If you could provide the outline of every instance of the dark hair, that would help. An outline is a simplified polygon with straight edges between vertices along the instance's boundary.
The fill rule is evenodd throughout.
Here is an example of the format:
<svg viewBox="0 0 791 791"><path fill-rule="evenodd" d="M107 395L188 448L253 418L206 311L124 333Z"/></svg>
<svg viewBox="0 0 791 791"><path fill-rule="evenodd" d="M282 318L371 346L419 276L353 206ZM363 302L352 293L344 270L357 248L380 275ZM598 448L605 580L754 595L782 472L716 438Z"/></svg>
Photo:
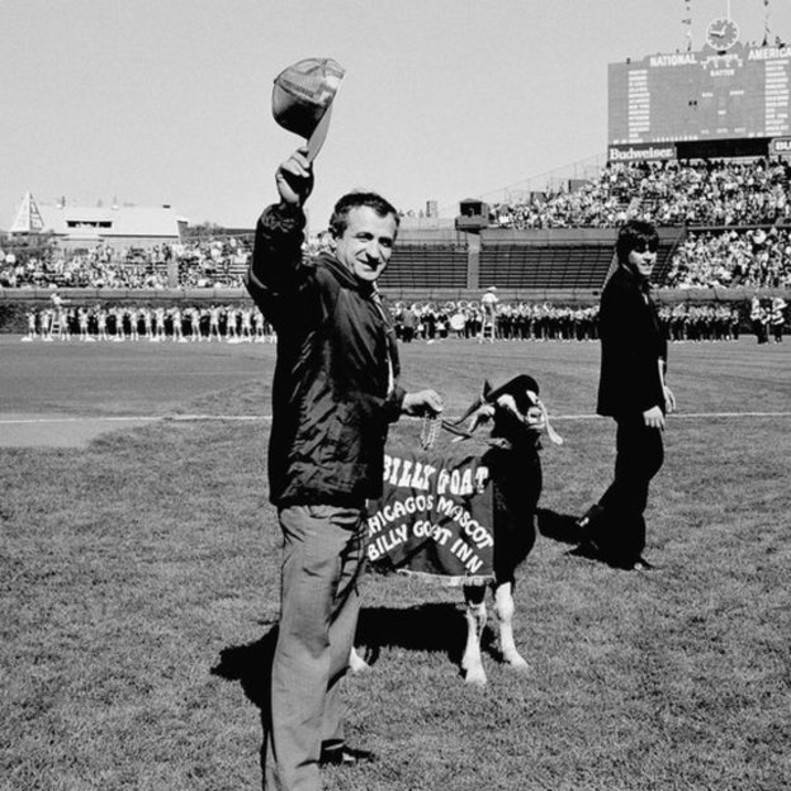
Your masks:
<svg viewBox="0 0 791 791"><path fill-rule="evenodd" d="M374 210L378 216L385 217L392 215L395 221L397 231L400 224L400 218L396 209L388 201L378 194L371 192L355 191L342 196L336 203L329 224L329 229L334 239L342 236L348 224L348 214L353 208L368 207Z"/></svg>
<svg viewBox="0 0 791 791"><path fill-rule="evenodd" d="M628 262L629 253L633 251L644 251L648 249L654 251L658 248L659 238L657 231L653 223L642 220L630 220L620 228L616 243L616 251L619 264L624 265Z"/></svg>

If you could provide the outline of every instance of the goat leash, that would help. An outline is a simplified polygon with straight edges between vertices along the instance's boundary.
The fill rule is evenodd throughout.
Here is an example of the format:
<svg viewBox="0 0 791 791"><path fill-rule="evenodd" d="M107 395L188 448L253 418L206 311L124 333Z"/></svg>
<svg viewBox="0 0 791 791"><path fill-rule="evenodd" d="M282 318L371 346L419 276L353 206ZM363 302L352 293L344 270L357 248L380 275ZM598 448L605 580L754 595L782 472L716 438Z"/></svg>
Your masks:
<svg viewBox="0 0 791 791"><path fill-rule="evenodd" d="M425 414L421 423L420 441L422 450L426 451L432 448L441 427L444 423L440 415L433 415Z"/></svg>
<svg viewBox="0 0 791 791"><path fill-rule="evenodd" d="M432 449L441 428L457 436L456 442L465 439L473 439L473 433L461 428L456 424L443 419L438 415L432 416L424 415L421 427L420 437L421 449L426 450ZM551 442L558 445L562 445L564 441L551 425L545 405L539 399L538 404L542 412L547 434ZM502 446L502 441L498 440L489 440L489 444Z"/></svg>
<svg viewBox="0 0 791 791"><path fill-rule="evenodd" d="M455 442L466 439L471 439L474 437L473 433L460 428L455 424L443 419L438 415L433 417L426 415L423 419L420 436L421 447L424 451L432 448L439 433L440 429L444 429L457 436ZM506 442L509 446L511 445L501 438L484 440L488 444L499 447L503 447Z"/></svg>
<svg viewBox="0 0 791 791"><path fill-rule="evenodd" d="M444 429L455 435L460 439L469 439L473 437L473 434L444 419L439 415L430 415L426 414L423 417L420 434L420 441L422 450L428 450L432 448L441 429Z"/></svg>

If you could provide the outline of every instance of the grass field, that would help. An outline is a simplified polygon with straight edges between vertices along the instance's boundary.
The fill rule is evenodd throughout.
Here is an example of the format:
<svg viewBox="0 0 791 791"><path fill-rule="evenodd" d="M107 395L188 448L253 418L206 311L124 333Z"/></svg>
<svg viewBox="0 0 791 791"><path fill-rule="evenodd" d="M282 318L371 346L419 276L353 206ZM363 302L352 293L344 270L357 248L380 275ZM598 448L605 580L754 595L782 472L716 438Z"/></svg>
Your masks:
<svg viewBox="0 0 791 791"><path fill-rule="evenodd" d="M553 514L579 514L609 481L614 456L612 424L592 417L599 347L583 343L445 343L402 347L406 387L433 385L445 395L451 416L471 402L484 376L523 370L536 376L565 446L545 444L544 532L522 570L517 596L516 638L532 669L521 675L485 656L490 685L482 690L465 687L457 667L465 629L457 592L400 578L369 578L358 640L379 653L370 672L348 678L351 741L379 754L374 764L325 771L326 789L394 789L606 791L781 791L791 776L791 494L791 344L759 348L748 338L736 343L675 345L671 349L671 380L681 411L668 422L665 466L654 483L650 503L648 557L660 567L649 575L623 572L567 555L570 544L547 528ZM260 707L269 634L278 616L278 528L266 498L264 458L268 421L165 421L100 437L84 449L0 449L0 719L0 790L102 791L223 791L259 787ZM92 349L30 344L14 376L12 400L4 383L3 411L265 416L273 347ZM418 424L404 420L393 433L402 441L417 442ZM49 394L42 398L41 366L49 365ZM203 376L203 359L217 376ZM3 349L5 363L20 354Z"/></svg>

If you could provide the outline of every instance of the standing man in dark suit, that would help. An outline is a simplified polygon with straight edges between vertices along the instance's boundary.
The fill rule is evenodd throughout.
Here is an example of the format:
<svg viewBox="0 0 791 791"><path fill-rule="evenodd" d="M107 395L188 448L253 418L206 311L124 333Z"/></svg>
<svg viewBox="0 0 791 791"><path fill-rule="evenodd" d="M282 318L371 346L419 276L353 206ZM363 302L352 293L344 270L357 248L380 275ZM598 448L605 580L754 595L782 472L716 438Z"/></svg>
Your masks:
<svg viewBox="0 0 791 791"><path fill-rule="evenodd" d="M618 267L606 284L602 294L599 319L599 334L601 342L601 365L597 407L598 414L613 417L617 423L615 479L598 502L578 522L584 536L579 554L592 554L616 567L633 570L648 570L653 567L642 556L646 541L646 529L644 517L650 482L662 466L664 455L662 434L665 428L665 415L676 407L674 396L665 383L667 360L667 342L649 293L651 275L657 258L658 234L652 223L634 220L622 226L616 244Z"/></svg>

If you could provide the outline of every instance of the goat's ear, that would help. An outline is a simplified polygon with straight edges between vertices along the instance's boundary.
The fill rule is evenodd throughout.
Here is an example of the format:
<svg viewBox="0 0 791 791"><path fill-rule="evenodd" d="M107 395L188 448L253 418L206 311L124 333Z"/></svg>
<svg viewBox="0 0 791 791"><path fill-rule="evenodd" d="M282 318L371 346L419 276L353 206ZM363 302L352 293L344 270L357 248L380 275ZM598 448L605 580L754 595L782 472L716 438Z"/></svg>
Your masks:
<svg viewBox="0 0 791 791"><path fill-rule="evenodd" d="M489 394L492 390L492 387L488 379L486 379L483 384L482 393L482 399L484 402L488 400L487 398Z"/></svg>

